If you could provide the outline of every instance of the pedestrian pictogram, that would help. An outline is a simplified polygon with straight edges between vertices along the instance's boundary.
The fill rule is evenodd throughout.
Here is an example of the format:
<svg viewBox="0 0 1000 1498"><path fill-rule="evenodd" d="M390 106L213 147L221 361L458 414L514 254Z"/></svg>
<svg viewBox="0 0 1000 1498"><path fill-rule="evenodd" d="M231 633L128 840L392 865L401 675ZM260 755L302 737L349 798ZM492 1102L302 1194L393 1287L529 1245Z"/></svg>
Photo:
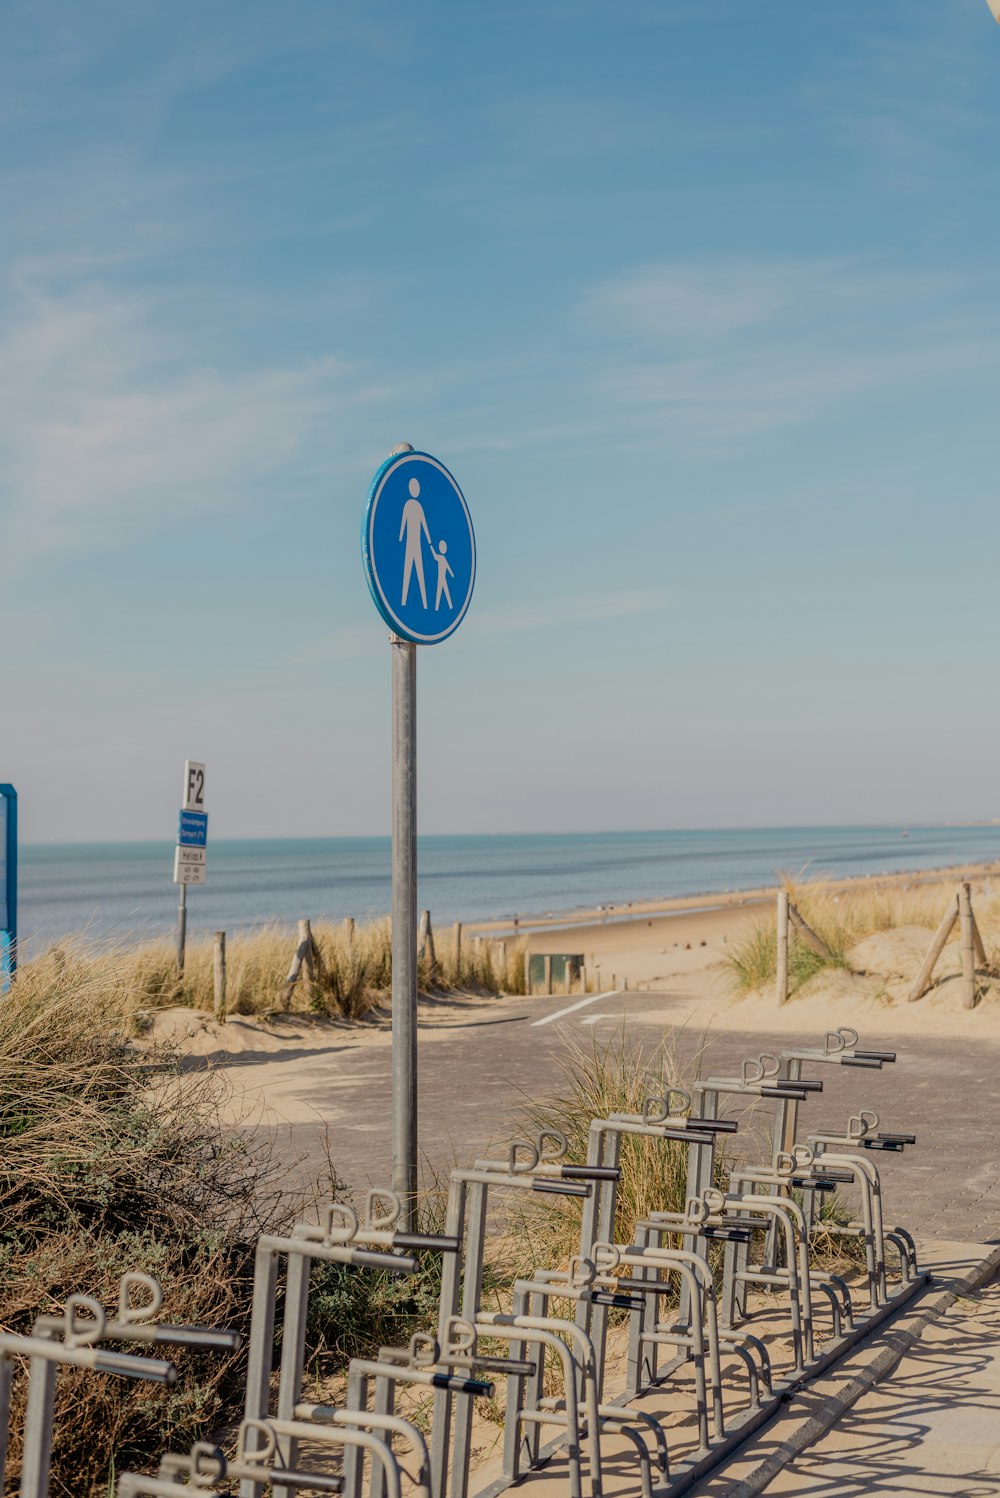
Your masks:
<svg viewBox="0 0 1000 1498"><path fill-rule="evenodd" d="M362 531L362 548L369 587L380 614L399 636L416 644L438 643L455 631L467 612L473 591L476 567L475 540L469 509L455 478L438 460L421 452L394 454L379 468L372 485Z"/></svg>

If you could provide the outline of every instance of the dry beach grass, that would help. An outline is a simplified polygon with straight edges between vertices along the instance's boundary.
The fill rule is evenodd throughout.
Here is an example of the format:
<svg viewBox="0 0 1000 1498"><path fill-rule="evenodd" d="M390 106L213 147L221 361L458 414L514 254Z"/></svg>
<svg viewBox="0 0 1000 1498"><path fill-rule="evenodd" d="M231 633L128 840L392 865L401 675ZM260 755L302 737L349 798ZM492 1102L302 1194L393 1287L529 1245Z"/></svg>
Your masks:
<svg viewBox="0 0 1000 1498"><path fill-rule="evenodd" d="M852 970L864 965L856 961L859 944L882 933L925 929L929 936L938 925L955 885L860 882L856 888L786 878L783 882L790 899L830 951L827 958L800 942L792 942L789 954L789 987L792 994L803 989L817 974L829 969ZM776 962L776 933L774 917L768 913L733 943L725 959L738 992L747 993L763 989L774 981ZM1000 893L991 880L979 884L975 891L976 914L983 934L991 967L1000 959Z"/></svg>
<svg viewBox="0 0 1000 1498"><path fill-rule="evenodd" d="M293 928L276 924L233 935L227 942L226 1010L230 1014L265 1015L286 1010L348 1020L361 1019L386 1003L391 990L391 930L385 918L353 928L345 924L317 923L311 927L323 968L314 981L300 980L288 1001L287 976L296 941ZM39 979L72 983L94 982L111 995L123 1015L178 1004L211 1013L214 1005L213 944L209 939L189 940L183 977L177 978L174 947L167 939L104 951L72 938L50 949L24 968ZM424 954L418 968L422 992L461 991L485 993L524 992L524 960L522 944L466 940L458 943L453 929L437 935L435 964Z"/></svg>

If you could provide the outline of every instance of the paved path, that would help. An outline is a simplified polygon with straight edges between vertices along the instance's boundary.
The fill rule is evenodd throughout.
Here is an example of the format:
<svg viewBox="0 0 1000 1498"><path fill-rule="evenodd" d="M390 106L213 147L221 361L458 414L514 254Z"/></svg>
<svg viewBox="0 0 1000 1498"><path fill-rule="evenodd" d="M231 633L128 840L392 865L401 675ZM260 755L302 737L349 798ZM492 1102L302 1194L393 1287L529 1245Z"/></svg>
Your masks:
<svg viewBox="0 0 1000 1498"><path fill-rule="evenodd" d="M996 1281L974 1297L956 1303L940 1322L928 1330L890 1378L861 1399L822 1440L795 1459L764 1491L775 1498L851 1498L864 1494L949 1495L953 1498L996 1498L1000 1493L1000 1284Z"/></svg>
<svg viewBox="0 0 1000 1498"><path fill-rule="evenodd" d="M876 1106L885 1128L916 1131L920 1143L901 1157L884 1156L887 1213L933 1237L988 1242L1000 1240L1000 1043L983 1040L900 1039L874 1027L861 1038L866 1046L898 1050L899 1062L878 1074L823 1065L812 1072L825 1082L824 1094L809 1101L802 1116L806 1124L841 1124L862 1105ZM441 1172L481 1151L490 1139L504 1139L522 1100L554 1093L569 1044L586 1047L611 1040L624 1020L644 1044L658 1043L681 996L642 992L603 998L548 1022L575 1001L564 998L507 999L491 1004L437 1006L433 1024L420 1029L420 1139L426 1165ZM390 1047L387 1033L361 1043L345 1028L327 1051L299 1051L287 1059L288 1077L280 1090L315 1120L292 1125L290 1151L316 1155L324 1136L341 1174L352 1186L387 1183L390 1172ZM719 1031L710 1035L702 1071L723 1074L746 1056L792 1044L816 1045L820 1038L810 1029L797 1036ZM681 1059L688 1064L701 1046L701 1033L689 1022L676 1038ZM241 1066L253 1066L253 1055L240 1058Z"/></svg>

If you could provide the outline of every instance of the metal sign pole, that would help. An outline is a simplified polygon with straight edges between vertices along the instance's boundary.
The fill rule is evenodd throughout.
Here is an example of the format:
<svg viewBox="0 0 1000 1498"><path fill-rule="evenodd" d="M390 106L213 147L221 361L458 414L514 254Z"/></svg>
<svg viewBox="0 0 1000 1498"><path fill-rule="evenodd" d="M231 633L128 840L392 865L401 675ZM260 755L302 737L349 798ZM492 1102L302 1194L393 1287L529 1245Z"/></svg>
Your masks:
<svg viewBox="0 0 1000 1498"><path fill-rule="evenodd" d="M186 939L186 884L180 883L179 888L176 941L176 960L178 976L183 976L185 961Z"/></svg>
<svg viewBox="0 0 1000 1498"><path fill-rule="evenodd" d="M392 884L393 1188L403 1203L403 1229L413 1231L417 1196L417 933L416 782L416 648L441 642L457 631L472 599L476 569L475 538L468 506L456 480L439 460L404 443L397 446L376 472L369 493L361 534L363 564L372 599L391 633L393 695Z"/></svg>
<svg viewBox="0 0 1000 1498"><path fill-rule="evenodd" d="M189 883L205 884L206 880L207 834L208 817L205 807L205 763L187 760L185 764L181 808L179 813L174 865L174 881L179 887L176 945L176 962L178 979L183 976L186 951L186 890Z"/></svg>
<svg viewBox="0 0 1000 1498"><path fill-rule="evenodd" d="M401 1224L405 1232L414 1230L417 1181L417 958L416 741L416 644L392 635L392 722L393 744L392 792L392 1023L393 1045L393 1188L404 1205Z"/></svg>

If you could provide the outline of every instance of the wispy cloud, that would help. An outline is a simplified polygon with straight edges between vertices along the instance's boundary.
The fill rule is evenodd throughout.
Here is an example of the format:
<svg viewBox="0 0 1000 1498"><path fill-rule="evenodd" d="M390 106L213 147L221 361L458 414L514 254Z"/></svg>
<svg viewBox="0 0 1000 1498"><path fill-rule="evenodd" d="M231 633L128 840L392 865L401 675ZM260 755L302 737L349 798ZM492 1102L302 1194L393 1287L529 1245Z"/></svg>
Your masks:
<svg viewBox="0 0 1000 1498"><path fill-rule="evenodd" d="M761 432L816 419L843 400L872 391L900 390L928 380L957 379L1000 362L1000 333L995 320L967 312L968 281L883 268L856 260L814 259L729 260L636 267L593 288L581 304L583 324L613 338L615 353L594 378L594 391L632 436L641 431L655 445L731 444Z"/></svg>
<svg viewBox="0 0 1000 1498"><path fill-rule="evenodd" d="M876 176L884 188L905 193L940 191L943 181L967 170L970 150L993 128L996 56L983 4L969 6L961 0L936 0L923 5L871 7L864 26L850 31L850 48L839 55L832 50L821 73L803 86L803 94L839 140L856 157L862 174Z"/></svg>
<svg viewBox="0 0 1000 1498"><path fill-rule="evenodd" d="M578 594L546 599L542 602L483 609L478 609L474 602L463 630L466 639L567 626L581 626L661 612L674 606L669 590L658 588L637 588L632 590L595 594L583 598ZM295 662L311 666L329 663L375 659L382 653L388 630L373 618L369 624L345 627L305 645L295 652Z"/></svg>
<svg viewBox="0 0 1000 1498"><path fill-rule="evenodd" d="M317 359L291 368L245 368L235 371L209 366L141 300L107 292L36 293L23 299L15 317L0 334L0 518L4 555L21 565L45 552L92 547L131 537L202 508L231 505L247 487L294 462L321 414L342 417L379 393L337 357Z"/></svg>

